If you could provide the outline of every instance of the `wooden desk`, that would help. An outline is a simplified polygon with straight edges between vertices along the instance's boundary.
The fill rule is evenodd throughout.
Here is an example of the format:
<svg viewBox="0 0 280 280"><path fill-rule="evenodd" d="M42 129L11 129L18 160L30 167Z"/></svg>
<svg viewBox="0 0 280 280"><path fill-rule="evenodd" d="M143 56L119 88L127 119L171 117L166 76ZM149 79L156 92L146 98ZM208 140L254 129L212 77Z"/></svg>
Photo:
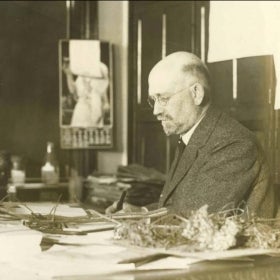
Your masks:
<svg viewBox="0 0 280 280"><path fill-rule="evenodd" d="M254 258L254 260L246 262L242 261L223 261L203 262L191 265L190 269L174 270L162 270L154 271L150 270L144 271L135 271L115 273L111 275L98 276L97 278L93 275L67 276L55 277L52 279L61 280L90 280L94 279L103 280L148 280L146 279L153 280L252 280L276 280L280 279L280 258L265 256L259 256Z"/></svg>
<svg viewBox="0 0 280 280"><path fill-rule="evenodd" d="M206 261L194 263L185 269L162 269L162 267L151 270L144 270L143 266L136 268L130 263L123 266L119 262L132 256L142 256L148 251L144 250L137 251L136 248L122 246L112 242L113 232L112 230L91 233L84 235L66 236L59 237L59 241L52 247L44 252L40 251L40 246L41 234L38 239L37 232L22 229L22 223L18 221L18 225L14 225L15 221L10 221L2 220L0 224L1 233L0 240L2 253L0 257L1 279L10 280L20 279L37 280L53 279L60 280L87 280L91 279L108 280L170 280L221 280L225 279L236 280L245 280L249 279L260 280L272 280L280 278L280 249L278 257L272 257L264 255L246 257L241 260ZM52 209L53 205L46 205L46 203L42 203L47 214L49 211L46 207ZM27 203L30 209L35 209L36 204ZM13 226L18 226L20 224L19 231L13 230ZM8 243L10 246L9 250L5 250ZM28 241L32 242L28 250ZM13 255L7 255L7 252L13 252ZM49 234L44 236L49 238L52 235ZM58 238L56 234L52 238ZM73 207L71 211L77 207L69 206ZM37 240L34 245L34 239ZM17 243L18 247L14 248ZM183 267L186 267L185 262ZM183 259L184 262L188 260Z"/></svg>

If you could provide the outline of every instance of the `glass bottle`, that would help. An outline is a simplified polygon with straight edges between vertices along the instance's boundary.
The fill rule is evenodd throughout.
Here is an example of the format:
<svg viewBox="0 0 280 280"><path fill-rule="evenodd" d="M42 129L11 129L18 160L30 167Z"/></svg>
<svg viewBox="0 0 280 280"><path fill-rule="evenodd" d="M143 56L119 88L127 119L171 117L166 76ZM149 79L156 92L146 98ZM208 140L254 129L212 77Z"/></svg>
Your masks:
<svg viewBox="0 0 280 280"><path fill-rule="evenodd" d="M12 163L11 174L11 183L16 186L19 185L24 185L25 181L26 174L25 173L25 166L23 158L22 158L19 156L13 155L11 158Z"/></svg>
<svg viewBox="0 0 280 280"><path fill-rule="evenodd" d="M47 149L45 159L45 163L42 167L41 170L42 182L49 185L55 184L59 183L59 167L55 154L54 148L54 144L51 142L47 142Z"/></svg>

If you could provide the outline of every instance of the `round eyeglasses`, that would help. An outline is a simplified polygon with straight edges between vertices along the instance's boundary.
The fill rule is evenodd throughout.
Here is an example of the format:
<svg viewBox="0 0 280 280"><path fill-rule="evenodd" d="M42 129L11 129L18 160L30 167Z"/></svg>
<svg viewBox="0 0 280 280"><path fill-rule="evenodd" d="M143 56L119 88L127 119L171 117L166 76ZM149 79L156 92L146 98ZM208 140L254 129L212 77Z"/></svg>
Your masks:
<svg viewBox="0 0 280 280"><path fill-rule="evenodd" d="M171 95L167 96L161 96L158 94L154 96L149 96L147 100L148 103L151 108L154 108L155 104L155 102L159 103L157 104L163 107L167 105L170 99L177 94L182 92L189 87L184 87L186 88L181 89L178 91L177 91Z"/></svg>

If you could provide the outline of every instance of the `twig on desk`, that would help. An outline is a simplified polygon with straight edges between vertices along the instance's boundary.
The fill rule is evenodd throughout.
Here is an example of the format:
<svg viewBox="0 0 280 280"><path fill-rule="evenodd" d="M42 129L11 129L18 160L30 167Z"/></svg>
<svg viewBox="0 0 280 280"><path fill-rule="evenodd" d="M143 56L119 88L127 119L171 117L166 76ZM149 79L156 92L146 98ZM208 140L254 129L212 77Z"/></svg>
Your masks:
<svg viewBox="0 0 280 280"><path fill-rule="evenodd" d="M55 219L55 214L61 198L62 196L62 194L60 194L58 198L57 202L51 210L49 214L50 215L52 215L52 220L54 223Z"/></svg>
<svg viewBox="0 0 280 280"><path fill-rule="evenodd" d="M5 199L9 197L8 193L7 195L3 197L0 201L0 204L5 201Z"/></svg>
<svg viewBox="0 0 280 280"><path fill-rule="evenodd" d="M120 213L116 213L112 214L111 218L117 220L126 219L138 219L151 218L160 217L166 215L168 212L169 211L165 208L160 208L158 209L146 212L138 212Z"/></svg>

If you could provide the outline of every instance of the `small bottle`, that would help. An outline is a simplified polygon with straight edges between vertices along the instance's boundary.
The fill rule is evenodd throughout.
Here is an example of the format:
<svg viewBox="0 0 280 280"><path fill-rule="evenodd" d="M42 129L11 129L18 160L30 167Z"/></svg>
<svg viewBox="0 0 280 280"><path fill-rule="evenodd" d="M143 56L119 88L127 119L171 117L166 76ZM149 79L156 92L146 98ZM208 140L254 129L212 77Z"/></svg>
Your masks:
<svg viewBox="0 0 280 280"><path fill-rule="evenodd" d="M9 200L10 201L14 202L17 201L16 188L16 186L12 184L8 184L7 192Z"/></svg>
<svg viewBox="0 0 280 280"><path fill-rule="evenodd" d="M16 186L20 185L24 185L25 181L26 174L25 173L25 165L23 160L21 157L14 155L11 158L12 163L11 174L11 183Z"/></svg>
<svg viewBox="0 0 280 280"><path fill-rule="evenodd" d="M51 142L47 142L47 150L45 158L45 163L42 167L41 170L42 182L49 185L55 184L59 183L59 167L58 163L56 159L54 148L54 144Z"/></svg>

